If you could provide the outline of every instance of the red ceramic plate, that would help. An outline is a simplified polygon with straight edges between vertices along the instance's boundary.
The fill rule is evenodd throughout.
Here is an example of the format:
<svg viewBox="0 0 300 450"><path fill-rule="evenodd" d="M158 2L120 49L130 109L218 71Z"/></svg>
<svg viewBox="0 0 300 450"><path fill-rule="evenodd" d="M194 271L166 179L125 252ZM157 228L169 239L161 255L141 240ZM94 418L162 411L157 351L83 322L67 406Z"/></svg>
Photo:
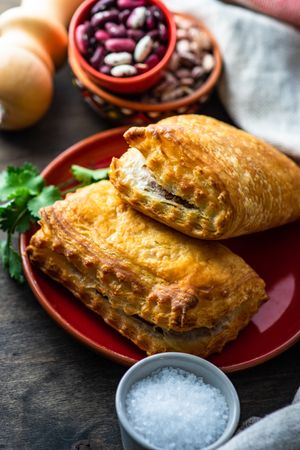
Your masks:
<svg viewBox="0 0 300 450"><path fill-rule="evenodd" d="M225 241L227 245L255 269L266 282L269 299L260 309L247 326L232 343L227 344L221 353L213 356L209 359L227 373L247 368L261 363L277 355L289 347L300 338L300 267L299 263L300 245L300 222L292 224L266 232ZM88 309L57 283L45 276L36 268L32 267L25 250L30 238L30 233L21 236L21 250L25 275L33 292L41 304L53 319L67 331L82 342L102 354L121 364L130 365L145 357L145 353L104 323L100 317ZM122 136L126 128L122 127L97 134L76 144L52 161L42 173L48 183L58 184L70 177L69 169L72 163L91 167L106 167L113 156L120 156L127 148Z"/></svg>

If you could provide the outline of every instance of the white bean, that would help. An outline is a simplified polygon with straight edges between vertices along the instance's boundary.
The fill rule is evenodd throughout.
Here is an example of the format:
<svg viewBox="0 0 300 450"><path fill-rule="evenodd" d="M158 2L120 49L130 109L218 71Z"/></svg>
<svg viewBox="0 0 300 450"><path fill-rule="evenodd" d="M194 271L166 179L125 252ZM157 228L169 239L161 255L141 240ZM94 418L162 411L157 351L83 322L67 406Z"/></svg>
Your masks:
<svg viewBox="0 0 300 450"><path fill-rule="evenodd" d="M139 62L143 62L151 52L153 45L153 41L150 36L147 35L143 37L143 38L139 40L135 48L134 53L134 57L135 61Z"/></svg>
<svg viewBox="0 0 300 450"><path fill-rule="evenodd" d="M176 47L177 50L179 54L183 56L188 52L190 51L190 41L186 40L188 39L183 39L179 41L178 40Z"/></svg>
<svg viewBox="0 0 300 450"><path fill-rule="evenodd" d="M122 64L117 66L116 66L111 69L111 75L117 77L121 77L132 76L137 74L137 70L134 66L127 64Z"/></svg>
<svg viewBox="0 0 300 450"><path fill-rule="evenodd" d="M113 66L116 66L126 64L130 64L132 61L132 56L130 53L126 52L119 52L117 53L110 53L105 56L104 60L105 64Z"/></svg>
<svg viewBox="0 0 300 450"><path fill-rule="evenodd" d="M134 9L133 11L130 15L127 21L127 26L135 29L143 27L144 23L146 19L147 10L146 7L141 6Z"/></svg>
<svg viewBox="0 0 300 450"><path fill-rule="evenodd" d="M213 68L215 64L215 60L214 56L210 54L206 54L203 58L202 65L204 69L206 72L210 72Z"/></svg>

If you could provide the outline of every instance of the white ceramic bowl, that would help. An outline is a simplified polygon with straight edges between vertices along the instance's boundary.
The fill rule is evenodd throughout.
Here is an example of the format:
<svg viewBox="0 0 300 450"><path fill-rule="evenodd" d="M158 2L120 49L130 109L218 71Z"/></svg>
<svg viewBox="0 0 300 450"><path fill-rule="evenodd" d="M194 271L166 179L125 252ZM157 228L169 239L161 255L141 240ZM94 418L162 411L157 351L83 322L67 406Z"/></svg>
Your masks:
<svg viewBox="0 0 300 450"><path fill-rule="evenodd" d="M164 450L148 444L141 435L134 430L127 416L125 402L128 392L133 384L139 380L146 377L156 370L165 367L170 367L179 368L195 374L197 376L203 378L204 382L218 388L224 396L229 408L229 417L227 425L223 433L219 439L212 444L205 448L205 450L211 450L216 449L227 441L233 434L238 424L240 415L240 405L238 396L233 385L227 376L213 364L199 357L183 353L171 352L169 353L162 353L145 358L134 365L128 370L122 378L118 386L116 394L116 409L120 427L123 446L125 450Z"/></svg>

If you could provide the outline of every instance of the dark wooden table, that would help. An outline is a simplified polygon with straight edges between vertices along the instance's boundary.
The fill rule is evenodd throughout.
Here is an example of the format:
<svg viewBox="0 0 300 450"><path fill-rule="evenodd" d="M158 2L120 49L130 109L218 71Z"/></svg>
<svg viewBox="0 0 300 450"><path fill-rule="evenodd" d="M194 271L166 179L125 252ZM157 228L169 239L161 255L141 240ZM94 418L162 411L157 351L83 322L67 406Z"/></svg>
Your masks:
<svg viewBox="0 0 300 450"><path fill-rule="evenodd" d="M0 449L11 450L69 450L76 441L90 441L90 450L118 450L122 448L114 406L114 397L117 384L126 369L90 351L72 338L52 321L37 302L27 285L19 285L9 279L1 269L0 276ZM71 82L70 72L67 67L56 76L54 100L49 112L35 127L21 132L0 132L0 170L8 164L20 165L25 161L31 162L41 169L59 153L77 141L111 126L99 117L84 104ZM289 403L300 381L300 362L299 358L300 342L283 354L264 364L229 376L237 389L241 402L242 420L254 415L262 416ZM201 112L229 121L217 99L215 95ZM0 11L17 4L17 0L1 0Z"/></svg>

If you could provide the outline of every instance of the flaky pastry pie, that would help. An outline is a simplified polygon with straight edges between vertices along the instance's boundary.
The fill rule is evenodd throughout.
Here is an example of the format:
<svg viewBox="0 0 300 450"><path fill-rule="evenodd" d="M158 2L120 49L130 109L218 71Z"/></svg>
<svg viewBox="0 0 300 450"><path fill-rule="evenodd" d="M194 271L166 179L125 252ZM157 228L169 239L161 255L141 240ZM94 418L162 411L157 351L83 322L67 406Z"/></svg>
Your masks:
<svg viewBox="0 0 300 450"><path fill-rule="evenodd" d="M137 212L121 199L109 181L103 181L81 189L41 211L41 227L31 239L28 251L31 261L38 265L46 274L61 283L90 308L100 315L109 324L149 354L173 350L188 352L204 356L221 350L226 342L236 338L238 333L249 321L266 297L264 282L241 258L219 243L196 240L175 231Z"/></svg>
<svg viewBox="0 0 300 450"><path fill-rule="evenodd" d="M300 168L287 157L266 143L245 132L212 118L198 115L181 115L168 118L146 127L132 127L123 135L131 148L119 159L112 159L110 178L124 200L143 213L188 235L204 239L221 239L259 231L284 224L300 218Z"/></svg>

